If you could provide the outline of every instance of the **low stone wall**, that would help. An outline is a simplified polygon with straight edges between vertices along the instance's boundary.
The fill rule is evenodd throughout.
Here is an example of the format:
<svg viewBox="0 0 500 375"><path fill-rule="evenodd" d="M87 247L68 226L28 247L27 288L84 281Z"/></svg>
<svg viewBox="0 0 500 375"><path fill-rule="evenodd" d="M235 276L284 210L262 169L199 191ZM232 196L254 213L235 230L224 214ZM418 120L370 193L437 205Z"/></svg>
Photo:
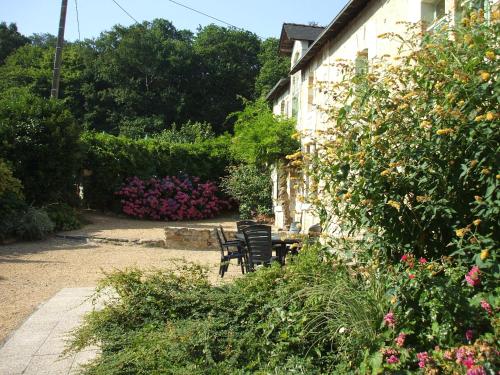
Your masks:
<svg viewBox="0 0 500 375"><path fill-rule="evenodd" d="M164 246L167 248L176 249L199 250L219 250L219 246L213 229L194 228L182 227L167 227L165 230L165 239ZM233 239L236 231L225 231L226 236Z"/></svg>

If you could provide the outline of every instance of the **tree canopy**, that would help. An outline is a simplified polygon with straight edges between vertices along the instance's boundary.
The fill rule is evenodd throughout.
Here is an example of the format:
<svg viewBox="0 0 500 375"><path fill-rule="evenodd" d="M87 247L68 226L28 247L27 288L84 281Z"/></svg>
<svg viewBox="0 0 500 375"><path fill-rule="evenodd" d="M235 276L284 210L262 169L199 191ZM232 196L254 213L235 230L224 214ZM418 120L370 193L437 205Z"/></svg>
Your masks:
<svg viewBox="0 0 500 375"><path fill-rule="evenodd" d="M12 23L8 25L4 22L0 22L0 64L4 63L6 57L19 47L29 42L29 39L18 32L16 24Z"/></svg>
<svg viewBox="0 0 500 375"><path fill-rule="evenodd" d="M198 29L196 33L176 28L171 22L161 18L125 27L118 24L95 39L71 43L66 41L63 53L63 63L60 92L63 99L75 117L86 128L114 133L153 134L190 121L210 123L217 134L232 130L234 119L227 119L228 115L243 108L241 98L253 100L269 90L287 71L288 67L283 58L277 55L277 40L273 38L262 41L251 32L211 25ZM0 92L13 88L25 87L38 96L49 97L55 38L52 34L36 34L27 38L18 33L15 25L2 23L0 27L0 44L5 62L0 68Z"/></svg>

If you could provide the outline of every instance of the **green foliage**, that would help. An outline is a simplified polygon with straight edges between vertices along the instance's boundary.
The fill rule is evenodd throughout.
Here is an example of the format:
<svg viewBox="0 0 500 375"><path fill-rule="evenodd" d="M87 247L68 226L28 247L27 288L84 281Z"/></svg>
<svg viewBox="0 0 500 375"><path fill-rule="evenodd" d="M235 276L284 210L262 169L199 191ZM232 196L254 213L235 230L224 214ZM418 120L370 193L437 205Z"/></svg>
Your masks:
<svg viewBox="0 0 500 375"><path fill-rule="evenodd" d="M372 332L377 329L385 307L380 304L380 281L374 279L369 283L352 275L345 269L336 267L323 250L315 246L304 251L286 268L275 266L264 268L224 286L214 287L209 284L205 271L196 266L182 266L173 272L159 272L147 273L136 270L117 272L108 276L100 285L101 293L113 288L117 293L117 298L109 302L103 310L91 313L76 335L71 348L77 350L93 343L101 343L104 353L86 370L88 374L154 373L179 374L305 373L310 374L331 373L339 358L336 348L348 348L351 358L360 357L360 348L371 346ZM332 316L338 316L335 322L331 321ZM348 323L345 330L338 331ZM357 312L362 307L364 312Z"/></svg>
<svg viewBox="0 0 500 375"><path fill-rule="evenodd" d="M156 19L152 21L125 27L118 25L100 35L97 39L65 44L60 95L78 121L90 129L140 138L145 134L150 135L170 128L174 123L183 124L190 121L211 123L217 135L231 129L231 122L226 123L227 115L242 108L238 95L251 99L254 95L255 80L260 68L259 52L262 44L256 35L248 32L211 25L199 29L195 36L191 31L176 29L172 23L163 19ZM27 87L32 93L44 97L49 97L54 53L54 37L49 34L36 34L31 37L31 44L25 45L12 52L0 69L0 92L10 88Z"/></svg>
<svg viewBox="0 0 500 375"><path fill-rule="evenodd" d="M278 52L279 48L279 40L275 38L268 38L261 43L261 48L258 56L261 67L255 83L256 97L265 97L267 94L281 78L287 77L290 69L290 59L285 56L281 56Z"/></svg>
<svg viewBox="0 0 500 375"><path fill-rule="evenodd" d="M403 54L399 62L372 64L368 75L357 76L347 68L345 80L331 87L331 97L336 99L329 112L333 125L320 140L319 156L311 170L316 181L324 185L319 209L333 218L339 218L343 231L362 233L384 243L385 249L396 257L409 250L420 256L438 257L462 248L472 255L497 243L500 206L498 160L500 139L498 106L500 85L498 80L499 22L467 22L467 26L458 26L452 39L448 30L425 35L416 34L413 38L404 38L402 50L414 52ZM449 245L453 239L463 239L454 247ZM477 218L481 223L476 232L474 223Z"/></svg>
<svg viewBox="0 0 500 375"><path fill-rule="evenodd" d="M166 142L175 143L191 143L202 142L214 138L215 134L210 124L205 122L193 122L189 121L178 128L174 123L171 129L165 130L160 134L156 137Z"/></svg>
<svg viewBox="0 0 500 375"><path fill-rule="evenodd" d="M51 204L45 207L45 211L46 211L50 219L54 224L54 230L59 231L66 231L71 230L78 229L83 225L78 218L78 214L74 208L64 203L54 203L56 204Z"/></svg>
<svg viewBox="0 0 500 375"><path fill-rule="evenodd" d="M26 211L20 216L18 222L15 223L15 233L17 237L26 240L39 240L44 238L48 234L52 232L55 228L54 224L50 219L47 213L43 210L32 207L28 207Z"/></svg>
<svg viewBox="0 0 500 375"><path fill-rule="evenodd" d="M199 177L203 180L216 180L223 175L231 160L231 155L227 152L228 136L223 136L194 143L173 143L165 141L161 137L136 140L124 137L118 137L103 133L85 132L81 138L85 150L83 164L83 169L91 175L84 175L82 180L86 202L94 207L103 208L115 208L118 201L114 194L127 178L136 176L142 179L146 179L155 176L175 176L182 172L190 175Z"/></svg>
<svg viewBox="0 0 500 375"><path fill-rule="evenodd" d="M14 235L14 230L19 217L26 208L26 206L22 192L22 185L20 181L14 177L8 164L0 158L0 240L1 240Z"/></svg>
<svg viewBox="0 0 500 375"><path fill-rule="evenodd" d="M12 175L12 171L9 166L4 160L0 159L0 197L6 194L13 194L21 199L23 197L22 192L22 185L20 181Z"/></svg>
<svg viewBox="0 0 500 375"><path fill-rule="evenodd" d="M4 22L0 22L0 65L3 64L7 56L8 56L14 51L21 46L29 42L29 39L24 36L18 32L16 24L12 22L9 26Z"/></svg>
<svg viewBox="0 0 500 375"><path fill-rule="evenodd" d="M10 161L15 177L20 179L24 187L24 193L28 202L33 202L39 204L73 198L75 194L76 173L79 166L79 130L72 116L63 103L38 97L22 89L13 89L3 93L0 99L0 157Z"/></svg>
<svg viewBox="0 0 500 375"><path fill-rule="evenodd" d="M226 123L228 114L240 110L242 106L237 96L241 96L247 99L253 99L255 81L260 68L258 56L260 48L260 41L256 34L246 31L231 28L226 28L211 24L199 30L194 40L193 47L199 64L197 68L199 70L196 82L192 82L201 90L193 88L191 101L193 101L189 111L191 115L190 119L198 121L206 121L214 125L214 129L219 133L232 128Z"/></svg>
<svg viewBox="0 0 500 375"><path fill-rule="evenodd" d="M244 110L233 114L236 119L234 134L231 145L231 149L236 158L249 164L254 164L262 167L270 165L283 157L296 151L299 147L299 143L291 137L295 130L295 124L293 119L279 119L274 116L264 99L259 99L254 102L250 102L246 101Z"/></svg>
<svg viewBox="0 0 500 375"><path fill-rule="evenodd" d="M254 165L246 164L241 164L237 166L232 166L228 168L228 175L222 179L221 187L227 194L235 199L239 204L239 210L241 218L248 219L260 214L270 215L272 211L272 183L269 171L265 169L260 169Z"/></svg>

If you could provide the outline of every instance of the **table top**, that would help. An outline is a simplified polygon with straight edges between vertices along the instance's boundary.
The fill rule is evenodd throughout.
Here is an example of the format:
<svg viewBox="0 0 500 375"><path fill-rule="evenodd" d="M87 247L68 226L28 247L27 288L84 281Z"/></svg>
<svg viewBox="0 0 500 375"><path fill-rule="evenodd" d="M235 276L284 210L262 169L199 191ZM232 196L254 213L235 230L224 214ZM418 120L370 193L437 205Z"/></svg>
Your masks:
<svg viewBox="0 0 500 375"><path fill-rule="evenodd" d="M273 244L292 244L302 242L302 239L298 238L288 238L282 239L279 233L272 233L271 235L271 239ZM235 236L238 240L243 241L245 241L244 234L242 233L236 233Z"/></svg>

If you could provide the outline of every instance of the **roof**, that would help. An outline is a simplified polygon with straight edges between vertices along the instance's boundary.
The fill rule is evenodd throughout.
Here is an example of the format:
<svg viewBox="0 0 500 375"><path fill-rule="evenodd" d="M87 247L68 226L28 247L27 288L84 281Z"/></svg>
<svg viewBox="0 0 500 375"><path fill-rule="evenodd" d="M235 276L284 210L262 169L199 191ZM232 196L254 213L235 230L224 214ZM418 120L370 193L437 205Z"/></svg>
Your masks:
<svg viewBox="0 0 500 375"><path fill-rule="evenodd" d="M277 84L273 87L267 95L265 99L269 101L273 100L279 96L284 90L284 89L289 87L290 77L286 77L279 80Z"/></svg>
<svg viewBox="0 0 500 375"><path fill-rule="evenodd" d="M324 29L324 27L320 26L307 25L290 23L284 23L282 29L280 38L279 49L280 53L287 55L291 55L293 47L293 42L296 40L300 40L312 42L319 36Z"/></svg>
<svg viewBox="0 0 500 375"><path fill-rule="evenodd" d="M371 0L350 0L327 27L322 32L309 48L299 61L291 68L290 74L293 74L305 67L321 48L330 40L336 37L348 24L355 17L360 13Z"/></svg>

